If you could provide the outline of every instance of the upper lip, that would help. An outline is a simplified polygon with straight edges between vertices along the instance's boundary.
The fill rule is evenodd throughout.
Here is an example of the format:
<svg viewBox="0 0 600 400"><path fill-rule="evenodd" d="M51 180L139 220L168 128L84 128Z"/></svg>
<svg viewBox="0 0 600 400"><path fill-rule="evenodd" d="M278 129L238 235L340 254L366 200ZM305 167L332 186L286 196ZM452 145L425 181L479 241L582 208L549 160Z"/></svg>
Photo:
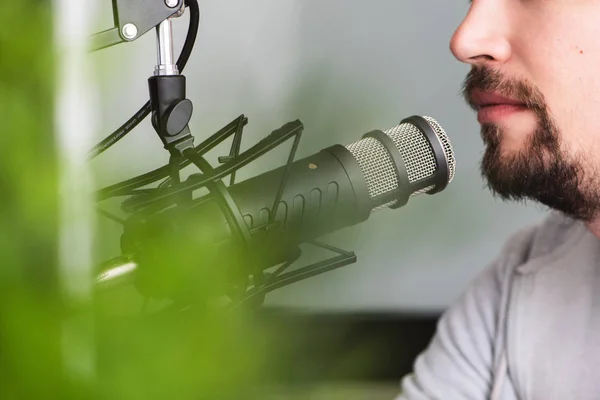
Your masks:
<svg viewBox="0 0 600 400"><path fill-rule="evenodd" d="M471 96L471 101L478 109L486 106L497 105L526 105L526 103L520 100L503 96L497 92L492 92L474 91Z"/></svg>

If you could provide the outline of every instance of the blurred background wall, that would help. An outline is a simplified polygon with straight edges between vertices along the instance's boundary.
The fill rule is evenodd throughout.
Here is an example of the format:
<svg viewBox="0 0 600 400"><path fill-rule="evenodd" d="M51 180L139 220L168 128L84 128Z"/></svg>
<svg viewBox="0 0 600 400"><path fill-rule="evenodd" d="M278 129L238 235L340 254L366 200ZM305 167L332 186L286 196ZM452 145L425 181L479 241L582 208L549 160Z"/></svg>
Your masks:
<svg viewBox="0 0 600 400"><path fill-rule="evenodd" d="M359 262L271 293L266 302L271 306L333 312L380 311L438 312L450 304L467 282L497 254L508 235L520 227L539 220L543 214L539 206L502 203L491 196L477 170L482 148L476 117L460 97L460 87L469 67L458 62L449 51L449 39L469 8L467 2L440 0L327 0L205 0L200 2L201 24L194 52L184 72L188 80L188 95L196 108L190 125L198 143L242 113L249 117L242 146L246 148L286 122L299 118L306 126L297 157L306 156L330 145L351 143L371 129L388 129L410 114L431 115L445 128L454 146L457 162L456 179L442 194L413 198L403 209L375 212L367 222L327 237L330 243L356 252ZM93 55L102 86L101 101L102 131L98 133L98 141L130 117L148 98L146 81L155 66L155 37L152 31L135 42L107 49ZM93 162L99 187L167 163L168 156L147 120L141 126ZM249 165L238 175L240 180L283 165L289 145ZM104 12L97 22L99 31L111 25L109 0L94 0ZM187 26L187 15L175 22L177 52L182 44ZM113 243L104 243L97 258L110 257L118 252L117 235ZM109 221L100 221L102 231L119 235L119 227ZM229 150L226 146L208 157L211 162Z"/></svg>

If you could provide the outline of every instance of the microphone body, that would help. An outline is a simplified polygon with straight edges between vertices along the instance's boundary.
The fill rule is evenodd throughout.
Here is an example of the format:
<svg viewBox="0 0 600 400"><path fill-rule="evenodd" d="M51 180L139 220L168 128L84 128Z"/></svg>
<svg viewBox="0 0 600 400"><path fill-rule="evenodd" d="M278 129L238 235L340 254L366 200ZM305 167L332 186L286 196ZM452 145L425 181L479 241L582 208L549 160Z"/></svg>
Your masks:
<svg viewBox="0 0 600 400"><path fill-rule="evenodd" d="M336 145L300 160L295 161L292 165L274 219L278 230L284 231L288 235L293 235L295 240L300 241L308 240L366 220L372 208L372 202L368 194L368 189L358 163L342 145ZM237 205L248 227L252 231L265 224L272 218L274 201L285 172L285 167L281 167L231 186L229 192ZM198 208L205 208L210 199L199 203ZM200 211L205 213L207 209Z"/></svg>
<svg viewBox="0 0 600 400"><path fill-rule="evenodd" d="M284 166L235 184L228 188L229 193L250 234L250 246L244 246L234 236L216 199L210 194L194 200L188 205L175 207L143 220L137 220L126 227L122 240L123 253L132 254L140 266L140 285L147 294L160 297L170 296L175 292L222 292L222 287L248 274L248 264L265 269L300 257L299 244L365 221L373 211L388 208L398 208L406 204L410 197L424 193L434 194L444 189L454 176L455 163L451 145L443 129L432 118L415 116L403 120L401 124L384 132L376 130L366 134L359 140L346 146L336 145L294 162L290 167L276 214L272 215L274 202L286 171ZM271 219L275 222L273 226L266 226ZM199 282L206 283L205 287L198 287Z"/></svg>

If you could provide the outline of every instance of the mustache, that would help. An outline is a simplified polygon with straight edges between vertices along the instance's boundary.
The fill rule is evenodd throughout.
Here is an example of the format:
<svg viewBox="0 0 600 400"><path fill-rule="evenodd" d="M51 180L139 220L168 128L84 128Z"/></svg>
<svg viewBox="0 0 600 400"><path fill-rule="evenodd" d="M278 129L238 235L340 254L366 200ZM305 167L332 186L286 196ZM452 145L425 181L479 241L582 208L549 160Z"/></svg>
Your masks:
<svg viewBox="0 0 600 400"><path fill-rule="evenodd" d="M499 71L486 66L474 66L467 75L462 85L461 90L462 97L473 110L479 109L473 98L474 91L492 92L496 92L505 97L512 98L524 103L528 108L539 111L546 109L544 98L541 92L534 86L525 81L514 78L507 78Z"/></svg>

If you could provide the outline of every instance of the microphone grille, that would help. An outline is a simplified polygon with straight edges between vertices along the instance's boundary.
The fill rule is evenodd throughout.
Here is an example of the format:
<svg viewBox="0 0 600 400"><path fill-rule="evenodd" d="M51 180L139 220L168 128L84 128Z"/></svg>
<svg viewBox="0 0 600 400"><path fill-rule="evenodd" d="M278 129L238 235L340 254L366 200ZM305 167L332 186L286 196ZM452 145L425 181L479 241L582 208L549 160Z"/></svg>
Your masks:
<svg viewBox="0 0 600 400"><path fill-rule="evenodd" d="M357 161L361 169L366 181L370 196L372 198L396 189L398 186L398 178L395 170L393 161L383 144L374 138L367 137L345 146L352 154Z"/></svg>
<svg viewBox="0 0 600 400"><path fill-rule="evenodd" d="M449 170L449 174L448 183L451 183L454 178L456 165L456 161L454 155L454 151L452 147L451 143L445 131L436 120L427 116L423 117L428 121L430 125L434 130L443 147L444 153Z"/></svg>
<svg viewBox="0 0 600 400"><path fill-rule="evenodd" d="M407 170L410 183L432 176L438 168L434 152L431 147L428 139L418 127L411 123L407 122L388 129L385 133L391 138L401 154ZM452 182L455 172L455 162L453 149L446 133L436 120L427 116L423 116L434 131L443 149L444 154L449 171L448 183Z"/></svg>
<svg viewBox="0 0 600 400"><path fill-rule="evenodd" d="M392 141L400 154L404 163L400 168L405 168L410 184L428 178L433 178L440 168L440 163L445 163L448 169L447 184L453 180L455 172L455 162L453 150L447 135L437 121L430 117L423 116L434 133L436 138L427 135L417 126L410 122L404 122L384 132ZM356 159L364 175L371 198L390 192L398 188L399 182L396 172L394 162L385 146L377 139L369 137L364 138L348 145L346 147ZM443 159L434 151L430 141L437 140L443 151ZM432 184L411 194L410 197L432 190L436 184Z"/></svg>

